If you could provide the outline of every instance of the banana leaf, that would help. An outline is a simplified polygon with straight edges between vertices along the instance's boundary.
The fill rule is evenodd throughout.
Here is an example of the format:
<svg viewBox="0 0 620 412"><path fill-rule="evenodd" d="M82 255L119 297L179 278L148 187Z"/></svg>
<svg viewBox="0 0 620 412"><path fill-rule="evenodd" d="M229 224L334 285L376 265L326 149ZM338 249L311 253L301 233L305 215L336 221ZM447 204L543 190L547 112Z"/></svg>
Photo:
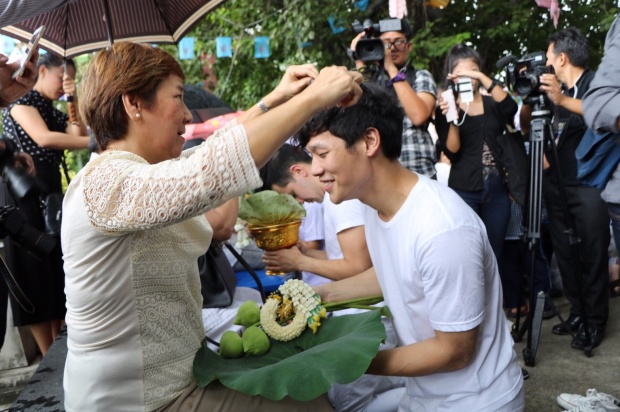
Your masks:
<svg viewBox="0 0 620 412"><path fill-rule="evenodd" d="M333 316L323 320L316 335L308 328L297 338L287 342L271 340L271 347L267 353L261 356L246 356L236 359L224 359L204 345L197 353L193 365L193 373L197 385L203 387L218 379L226 387L251 395L259 395L272 400L279 400L287 396L300 401L313 399L328 391L333 383L349 383L362 376L375 356L382 341L387 337L379 310L372 310L360 314Z"/></svg>
<svg viewBox="0 0 620 412"><path fill-rule="evenodd" d="M306 214L304 207L291 196L287 194L280 194L274 191L267 190L246 196L242 196L240 200L238 217L248 222L249 226L258 226L258 227L289 223L303 218Z"/></svg>

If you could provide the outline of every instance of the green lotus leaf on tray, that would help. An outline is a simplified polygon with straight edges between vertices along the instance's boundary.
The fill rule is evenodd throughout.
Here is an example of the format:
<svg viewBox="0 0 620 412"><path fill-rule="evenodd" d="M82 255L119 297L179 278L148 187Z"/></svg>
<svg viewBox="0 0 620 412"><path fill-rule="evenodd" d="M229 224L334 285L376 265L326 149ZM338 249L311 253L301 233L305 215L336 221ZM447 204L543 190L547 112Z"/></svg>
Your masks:
<svg viewBox="0 0 620 412"><path fill-rule="evenodd" d="M379 310L372 310L358 314L335 316L324 319L316 335L308 328L297 338L287 342L271 340L271 348L266 354L259 356L247 356L237 359L224 359L204 345L197 353L193 365L193 373L197 385L203 387L218 379L226 387L251 395L260 395L272 400L279 400L287 396L300 401L311 400L328 391L333 383L349 383L362 376L375 356L381 343L387 337Z"/></svg>
<svg viewBox="0 0 620 412"><path fill-rule="evenodd" d="M290 195L286 194L280 194L271 190L267 190L241 197L239 205L239 217L247 222L251 226L258 226L258 227L289 223L304 218L306 214L304 207Z"/></svg>

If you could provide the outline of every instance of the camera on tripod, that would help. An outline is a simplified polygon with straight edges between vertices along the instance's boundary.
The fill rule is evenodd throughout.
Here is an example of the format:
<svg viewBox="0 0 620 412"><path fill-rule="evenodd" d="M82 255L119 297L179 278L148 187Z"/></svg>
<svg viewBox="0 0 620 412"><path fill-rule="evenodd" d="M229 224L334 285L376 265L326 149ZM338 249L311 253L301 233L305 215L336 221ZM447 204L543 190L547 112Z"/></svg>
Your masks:
<svg viewBox="0 0 620 412"><path fill-rule="evenodd" d="M546 66L547 61L545 52L540 51L526 54L520 60L513 56L509 55L499 60L496 65L501 69L505 68L507 82L513 91L526 100L538 99L541 96L546 96L540 90L540 76L549 73L554 74L553 66Z"/></svg>
<svg viewBox="0 0 620 412"><path fill-rule="evenodd" d="M369 19L364 20L362 25L357 19L352 23L352 27L355 33L365 32L365 37L359 40L356 46L354 59L366 62L380 61L384 58L385 46L382 40L378 38L381 33L392 31L403 32L409 38L407 34L408 29L403 23L401 19L392 18L380 20L379 23L374 23Z"/></svg>
<svg viewBox="0 0 620 412"><path fill-rule="evenodd" d="M17 208L9 205L2 205L0 209L0 238L9 236L18 244L24 248L39 255L49 254L55 246L57 239L40 231L25 221ZM45 191L43 185L22 168L16 166L15 152L17 152L15 143L1 135L0 139L4 144L4 150L0 149L0 170L10 192L17 199L23 199Z"/></svg>

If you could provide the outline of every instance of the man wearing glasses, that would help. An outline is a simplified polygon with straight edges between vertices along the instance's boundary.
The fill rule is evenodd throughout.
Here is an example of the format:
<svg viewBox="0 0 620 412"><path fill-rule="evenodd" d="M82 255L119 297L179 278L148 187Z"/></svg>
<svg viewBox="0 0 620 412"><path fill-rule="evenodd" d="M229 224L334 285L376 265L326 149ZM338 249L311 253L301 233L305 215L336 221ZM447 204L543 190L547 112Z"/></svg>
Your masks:
<svg viewBox="0 0 620 412"><path fill-rule="evenodd" d="M429 121L435 108L437 91L436 84L430 72L426 70L416 70L411 64L407 64L408 57L412 47L412 28L405 18L401 22L402 31L388 31L380 33L380 38L386 47L383 61L383 70L378 70L377 75L371 77L376 81L386 86L390 92L395 94L405 114L403 122L402 147L401 155L399 159L403 165L414 172L434 178L436 173L434 166L436 162L435 146L428 130ZM356 69L366 76L372 73L363 61L355 59ZM357 42L366 34L362 32L351 42L351 50L356 50ZM381 62L370 62L370 64L381 64Z"/></svg>

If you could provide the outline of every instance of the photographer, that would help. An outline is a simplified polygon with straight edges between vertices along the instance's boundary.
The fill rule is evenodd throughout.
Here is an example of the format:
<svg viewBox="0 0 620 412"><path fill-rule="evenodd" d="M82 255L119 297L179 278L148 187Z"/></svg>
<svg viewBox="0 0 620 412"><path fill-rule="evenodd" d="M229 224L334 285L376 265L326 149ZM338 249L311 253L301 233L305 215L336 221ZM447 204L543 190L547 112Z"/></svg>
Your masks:
<svg viewBox="0 0 620 412"><path fill-rule="evenodd" d="M436 103L437 88L432 75L426 70L417 70L411 65L407 65L407 60L412 47L412 28L406 19L400 19L400 31L385 31L377 33L385 47L384 57L382 61L370 62L368 66L355 53L358 43L367 33L361 32L352 41L349 55L354 59L357 70L365 76L385 85L390 93L396 96L405 114L403 122L402 145L402 152L399 160L404 166L413 171L433 178L437 172L434 167L435 161L435 147L427 128ZM397 23L398 19L390 19ZM376 67L382 63L384 67Z"/></svg>
<svg viewBox="0 0 620 412"><path fill-rule="evenodd" d="M482 219L486 227L487 234L497 260L499 261L510 218L510 199L501 165L494 155L497 151L495 145L496 137L502 135L507 124L511 124L518 107L514 100L493 80L480 71L482 64L479 54L473 49L459 43L450 49L445 59L444 70L448 82L458 83L466 78L471 79L472 96L468 99L463 99L463 93L458 93L457 106L459 112L458 123L448 122L446 116L448 105L444 99L440 99L440 104L436 111L436 127L439 139L444 148L444 152L452 164L448 184ZM484 87L491 96L482 96L479 91L480 86Z"/></svg>
<svg viewBox="0 0 620 412"><path fill-rule="evenodd" d="M551 240L561 274L565 296L570 302L570 315L566 321L553 327L552 332L559 335L567 335L571 332L578 332L570 345L576 349L584 349L586 345L586 333L582 326L586 315L593 348L602 342L608 317L608 286L607 249L610 241L609 230L609 217L598 189L581 184L577 178L577 165L575 151L586 130L582 114L582 98L589 88L595 73L586 68L589 55L588 39L576 28L568 28L555 33L548 39L547 66L554 69L556 75L547 73L540 76L540 88L548 98L554 116L553 131L557 151L553 153L553 145L546 145L543 178L543 190L549 216L549 225ZM521 111L521 124L525 132L529 128L532 108L525 104ZM575 234L580 240L576 245L577 254L571 246L571 237L567 235L567 222L574 222ZM560 194L563 187L565 194L565 205ZM582 309L580 296L583 300L585 314ZM581 259L576 265L575 258Z"/></svg>

